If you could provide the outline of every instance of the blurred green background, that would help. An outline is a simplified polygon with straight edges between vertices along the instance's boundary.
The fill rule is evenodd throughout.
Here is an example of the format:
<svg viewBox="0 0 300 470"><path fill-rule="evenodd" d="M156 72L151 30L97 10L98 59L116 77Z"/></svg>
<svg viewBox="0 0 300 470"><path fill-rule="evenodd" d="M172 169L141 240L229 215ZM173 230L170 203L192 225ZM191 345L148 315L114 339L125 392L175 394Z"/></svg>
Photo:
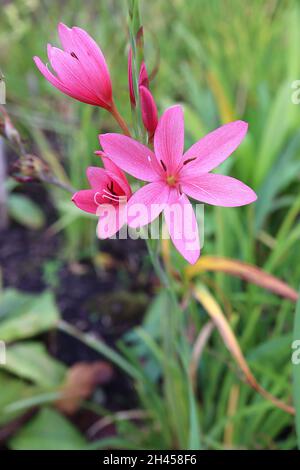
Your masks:
<svg viewBox="0 0 300 470"><path fill-rule="evenodd" d="M59 238L59 244L42 263L43 285L22 292L22 276L16 263L15 281L6 272L10 250L0 249L3 280L0 309L0 338L9 343L7 370L0 370L0 436L4 446L15 448L80 448L93 447L154 448L204 448L289 449L297 447L294 418L257 394L242 381L220 337L215 331L201 359L197 377L198 391L196 402L188 400L190 391L179 375L175 399L159 385L164 362L158 351L161 318L166 308L164 298L150 272L150 264L141 242L137 272L127 267L135 263L135 245L124 244L127 263L114 269L118 255L112 245L98 244L95 238L95 220L79 212L62 190L48 187L41 200L36 193L8 178L6 185L11 225L3 231L2 245L16 225L25 225L25 233L35 232L34 241L47 232ZM175 102L185 106L186 147L221 124L237 119L249 122L249 133L241 146L219 170L239 178L257 191L258 201L249 207L230 209L207 206L205 212L205 240L203 254L229 257L257 265L297 289L300 281L300 191L300 107L292 103L292 83L300 78L300 2L296 0L254 0L250 2L235 0L140 0L145 37L145 60L152 77L151 87L160 112ZM127 1L93 0L84 3L78 0L19 0L11 2L2 0L0 23L0 68L5 77L7 92L7 110L24 139L27 150L43 158L57 177L77 188L87 187L85 170L88 165L97 165L98 132L118 131L108 113L76 102L62 95L43 78L35 67L32 57L37 54L46 62L46 43L59 45L56 28L59 21L86 29L100 45L109 65L115 98L123 115L131 121L127 82L127 56L128 50ZM71 266L72 276L84 276L85 263L91 264L97 277L95 289L110 279L106 289L119 299L118 322L127 321L128 310L139 311L131 324L117 335L122 354L138 370L141 358L146 365L143 380L134 376L135 386L122 374L116 388L124 387L123 397L107 402L108 391L100 385L90 387L90 396L70 419L63 408L54 406L73 361L60 356L48 346L61 314L65 318L65 305L57 301L61 269ZM291 402L291 345L295 305L261 289L220 273L202 273L201 278L223 307L252 370L263 387L286 402ZM208 321L200 305L191 301L186 310L195 336ZM89 315L97 315L105 306L110 312L111 301L102 295ZM185 264L172 252L174 265L181 275ZM115 327L110 315L106 315L102 333ZM147 297L137 299L144 287L151 284ZM137 276L139 288L131 285L132 276ZM187 359L193 346L187 340ZM7 149L8 167L13 154ZM77 361L95 359L81 357L79 351ZM50 216L44 207L51 204ZM73 324L72 312L66 318ZM61 436L54 436L59 427Z"/></svg>

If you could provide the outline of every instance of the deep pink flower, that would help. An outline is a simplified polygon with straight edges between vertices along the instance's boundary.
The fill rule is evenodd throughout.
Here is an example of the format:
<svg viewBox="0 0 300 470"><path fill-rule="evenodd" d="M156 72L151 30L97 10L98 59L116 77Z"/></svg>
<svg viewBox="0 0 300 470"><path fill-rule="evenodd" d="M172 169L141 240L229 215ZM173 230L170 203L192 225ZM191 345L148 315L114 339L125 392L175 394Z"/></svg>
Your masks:
<svg viewBox="0 0 300 470"><path fill-rule="evenodd" d="M140 189L132 196L128 205L128 211L137 204L143 204L148 208L140 217L129 221L129 225L133 227L141 226L149 223L157 217L160 212L164 211L165 218L173 243L181 254L191 263L195 263L200 254L199 237L191 243L189 236L190 227L195 227L196 219L191 205L187 197L188 196L204 203L228 207L241 206L255 201L257 197L253 190L238 180L231 177L209 172L221 163L239 146L247 131L247 123L239 120L225 125L210 133L196 143L184 153L184 127L183 112L181 106L173 106L165 111L159 122L154 137L154 153L147 147L128 137L117 134L108 134L100 135L100 142L106 154L122 169L135 177L150 183ZM171 214L174 205L185 216L179 220ZM196 238L197 233L196 229L192 229Z"/></svg>
<svg viewBox="0 0 300 470"><path fill-rule="evenodd" d="M82 102L102 107L106 109L110 110L113 104L112 95L112 88L110 76L106 62L101 50L93 39L82 29L77 27L69 28L61 22L58 26L58 34L64 50L53 47L49 44L47 48L49 61L55 73L52 73L39 57L34 57L35 64L47 80L55 87L64 93Z"/></svg>
<svg viewBox="0 0 300 470"><path fill-rule="evenodd" d="M154 133L158 123L158 116L156 104L152 94L151 95L150 88L149 79L146 66L144 62L141 65L138 84L141 109L143 123L151 138ZM132 72L132 52L130 48L128 56L128 75L129 93L132 106L136 106L136 102L133 83Z"/></svg>
<svg viewBox="0 0 300 470"><path fill-rule="evenodd" d="M90 167L87 170L87 177L92 189L82 190L77 192L73 195L72 200L80 210L97 215L99 218L97 229L97 236L102 239L113 236L123 226L126 221L126 210L127 202L131 195L131 189L123 172L108 158L102 152L98 152L102 157L104 168Z"/></svg>

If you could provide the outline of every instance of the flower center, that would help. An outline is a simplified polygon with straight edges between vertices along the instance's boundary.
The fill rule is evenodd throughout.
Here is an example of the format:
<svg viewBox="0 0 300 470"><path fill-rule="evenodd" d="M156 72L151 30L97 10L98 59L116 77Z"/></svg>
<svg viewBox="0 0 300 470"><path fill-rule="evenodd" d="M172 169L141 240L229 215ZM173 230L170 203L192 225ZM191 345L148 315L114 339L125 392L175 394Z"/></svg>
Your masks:
<svg viewBox="0 0 300 470"><path fill-rule="evenodd" d="M176 184L176 177L173 175L169 175L166 180L169 185L171 186L175 186Z"/></svg>

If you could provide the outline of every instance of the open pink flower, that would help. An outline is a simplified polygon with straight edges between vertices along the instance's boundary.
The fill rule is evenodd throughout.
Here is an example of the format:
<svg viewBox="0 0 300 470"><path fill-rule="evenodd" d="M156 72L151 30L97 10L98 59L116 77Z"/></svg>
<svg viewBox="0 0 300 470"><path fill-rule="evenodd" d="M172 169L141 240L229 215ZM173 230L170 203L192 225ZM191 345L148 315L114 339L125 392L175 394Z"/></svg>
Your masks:
<svg viewBox="0 0 300 470"><path fill-rule="evenodd" d="M69 28L61 22L58 26L58 34L64 50L48 45L48 57L55 74L52 73L39 57L34 57L35 64L47 80L55 87L67 95L85 103L102 107L109 110L112 106L112 88L110 76L106 62L101 50L93 39L82 29L77 27Z"/></svg>
<svg viewBox="0 0 300 470"><path fill-rule="evenodd" d="M209 173L221 163L239 146L247 131L247 123L239 120L225 125L210 133L196 143L184 153L184 127L183 112L181 106L173 106L165 111L159 122L154 137L154 153L149 148L130 138L119 134L108 134L100 135L100 142L106 154L122 169L135 177L150 183L140 189L132 196L128 205L128 215L135 205L143 205L148 209L128 223L133 227L141 226L150 223L164 210L165 218L173 243L181 254L192 264L196 262L200 254L199 238L195 229L196 221L195 215L187 196L191 197L204 203L228 207L241 206L255 201L257 197L253 190L238 180L228 176ZM194 240L189 239L192 231ZM173 206L176 210L172 217ZM177 217L179 211L183 217Z"/></svg>
<svg viewBox="0 0 300 470"><path fill-rule="evenodd" d="M131 189L124 174L110 159L103 155L103 152L98 152L102 157L105 168L91 167L87 168L87 177L92 189L80 190L74 194L72 200L78 208L86 212L97 215L99 218L97 229L97 234L99 238L104 239L113 236L126 223L126 210L127 202L131 195Z"/></svg>
<svg viewBox="0 0 300 470"><path fill-rule="evenodd" d="M150 91L150 86L149 79L146 66L144 62L143 62L140 69L138 86L139 88L139 93L141 108L142 118L145 128L148 132L150 137L152 137L154 133L158 123L158 116L156 104L153 96ZM133 83L132 70L132 52L130 48L128 56L128 77L129 91L130 99L132 106L136 107L136 102Z"/></svg>

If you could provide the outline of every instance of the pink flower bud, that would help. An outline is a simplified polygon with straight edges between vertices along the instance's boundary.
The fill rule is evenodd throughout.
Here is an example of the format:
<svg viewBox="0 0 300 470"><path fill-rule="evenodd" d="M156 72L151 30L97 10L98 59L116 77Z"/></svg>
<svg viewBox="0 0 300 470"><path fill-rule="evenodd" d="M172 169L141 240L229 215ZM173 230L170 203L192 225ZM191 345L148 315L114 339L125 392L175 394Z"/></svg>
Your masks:
<svg viewBox="0 0 300 470"><path fill-rule="evenodd" d="M101 50L93 39L82 29L77 27L69 28L61 22L58 26L58 33L64 50L48 45L48 55L49 61L55 73L52 73L39 57L34 57L35 64L47 80L55 87L67 95L82 102L102 107L109 110L112 106L112 86L109 71L105 59Z"/></svg>
<svg viewBox="0 0 300 470"><path fill-rule="evenodd" d="M148 88L144 86L140 86L139 89L141 108L143 124L151 137L154 133L158 123L158 116L156 104L152 95Z"/></svg>

